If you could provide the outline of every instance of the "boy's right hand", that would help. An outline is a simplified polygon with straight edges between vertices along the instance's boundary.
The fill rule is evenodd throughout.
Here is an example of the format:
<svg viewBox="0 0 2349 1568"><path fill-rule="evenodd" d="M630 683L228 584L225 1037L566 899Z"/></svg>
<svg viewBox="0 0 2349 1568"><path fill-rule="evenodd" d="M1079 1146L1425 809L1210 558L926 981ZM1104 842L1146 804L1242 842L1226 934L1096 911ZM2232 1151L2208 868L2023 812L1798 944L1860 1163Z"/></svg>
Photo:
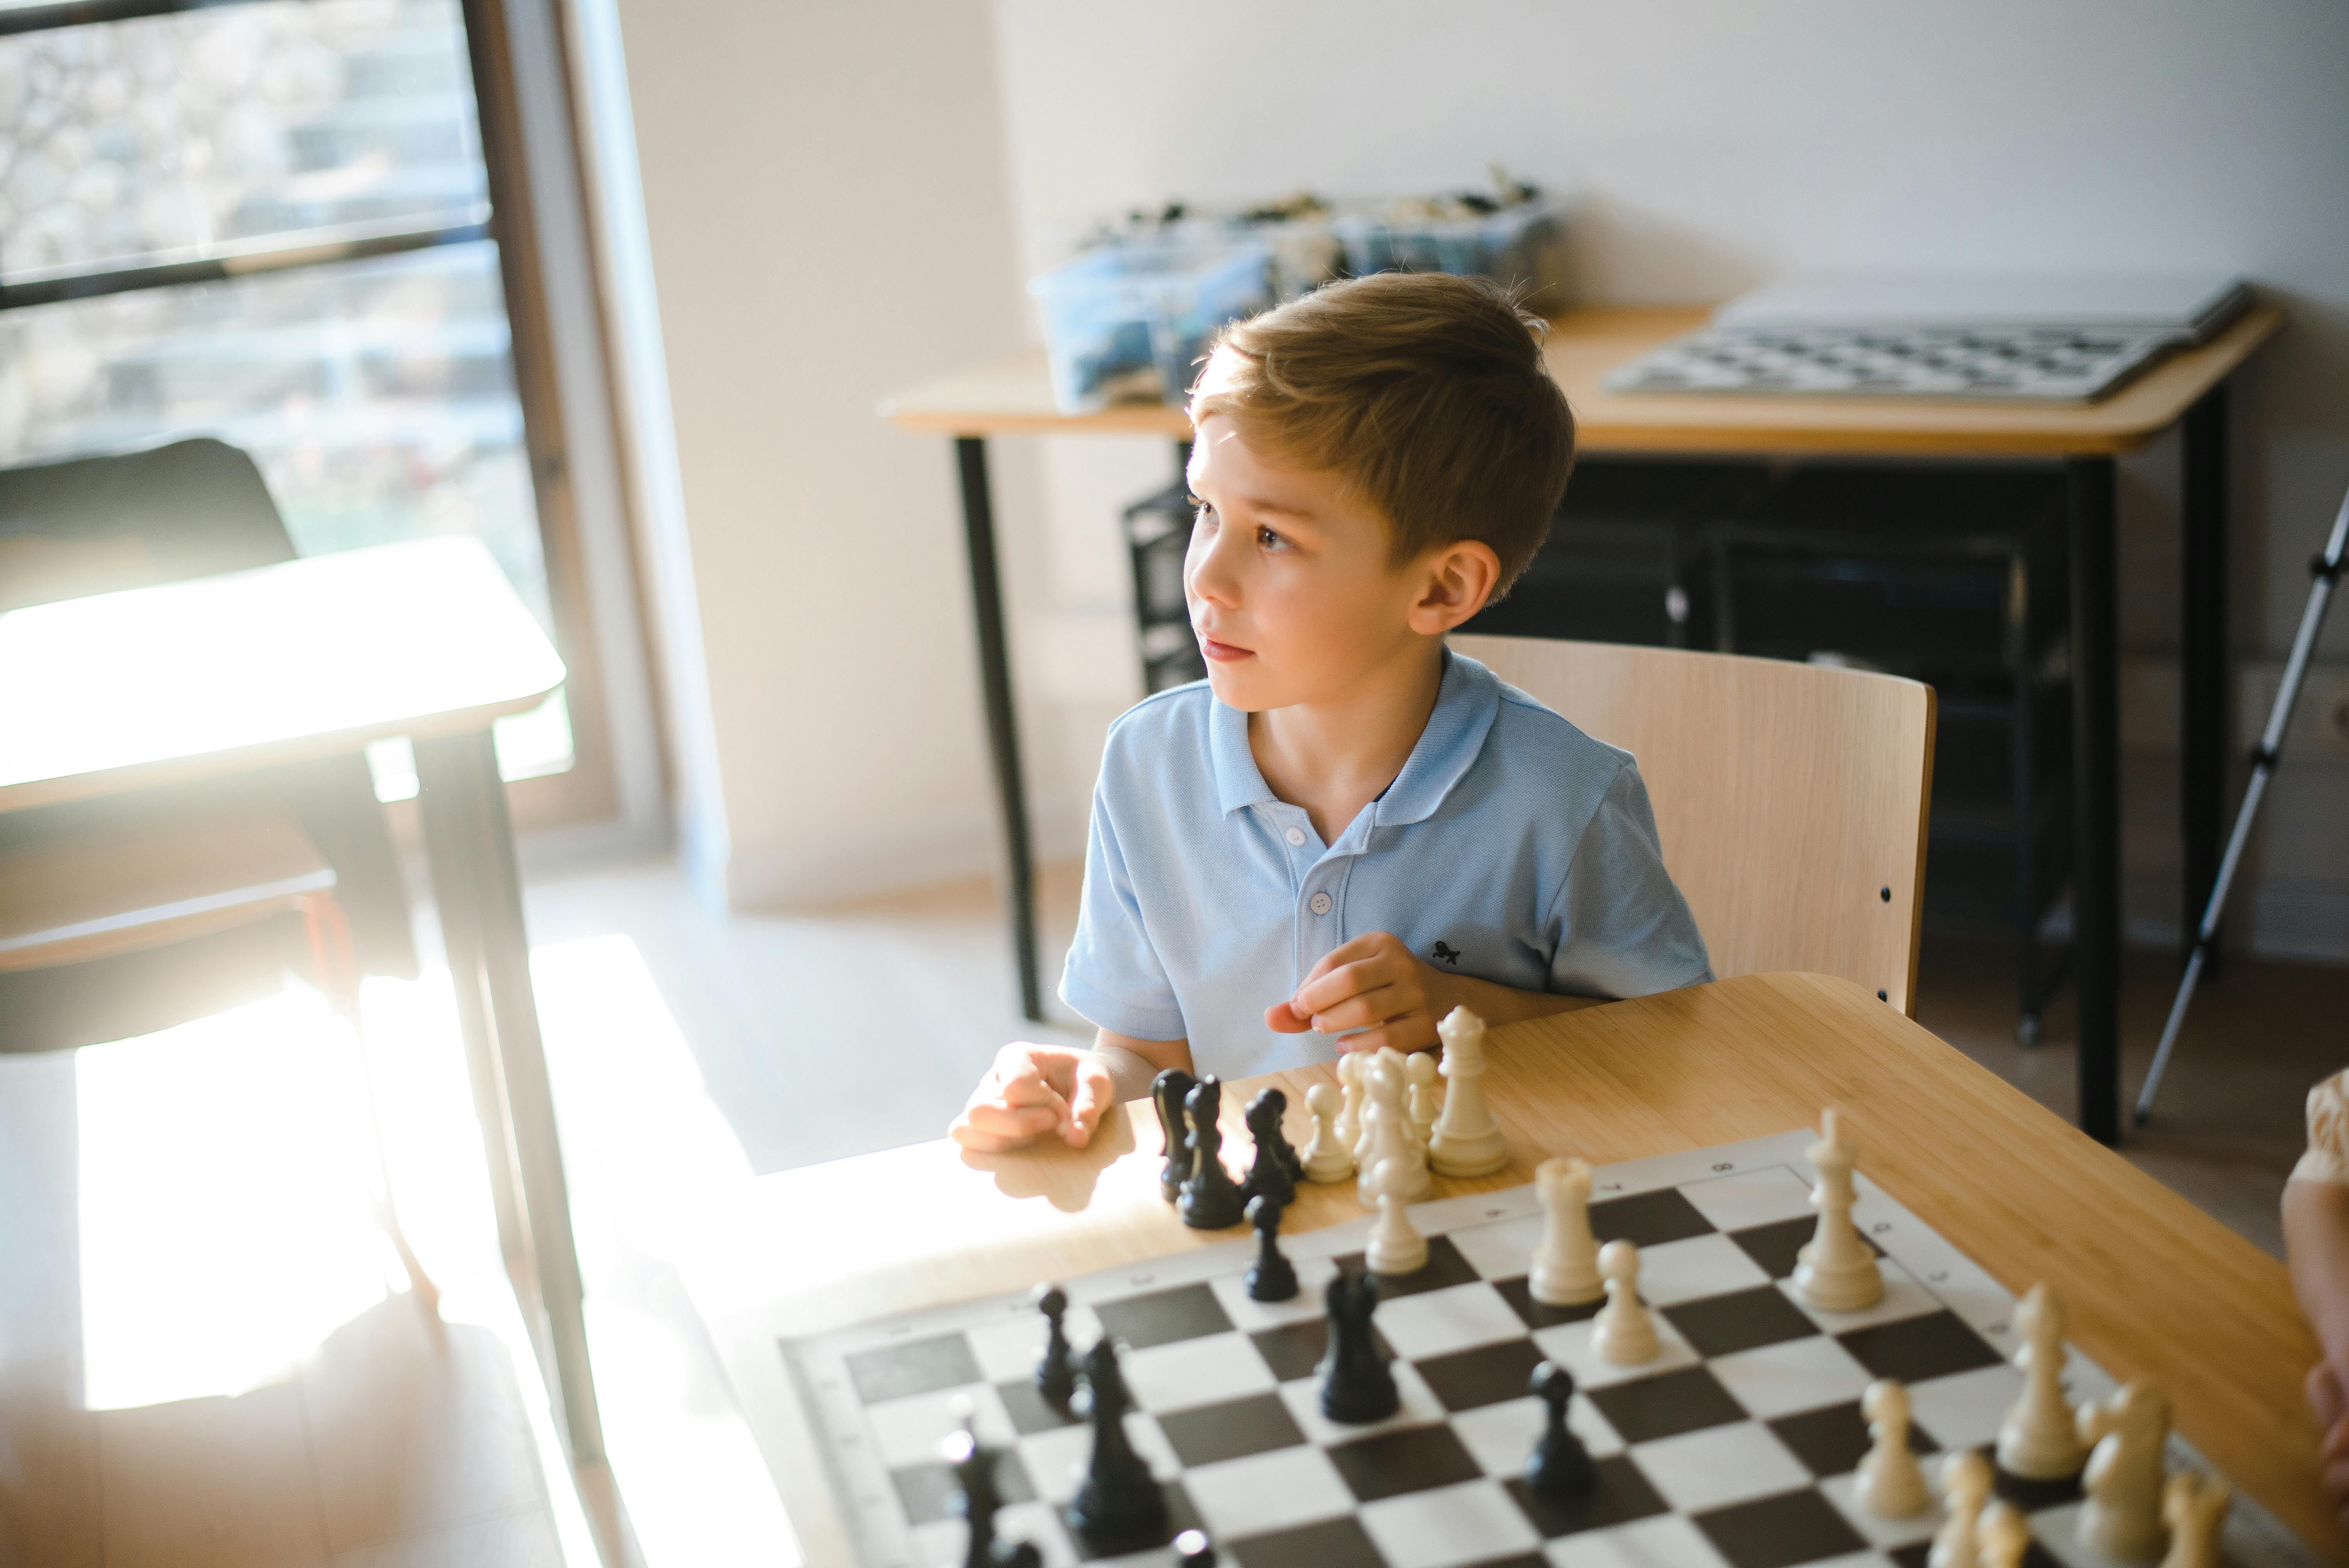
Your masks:
<svg viewBox="0 0 2349 1568"><path fill-rule="evenodd" d="M1015 1042L1003 1047L948 1132L953 1140L974 1151L999 1152L1021 1147L1044 1133L1056 1132L1071 1148L1084 1148L1090 1140L1104 1110L1117 1100L1112 1077L1099 1057L1090 1050L1028 1042Z"/></svg>

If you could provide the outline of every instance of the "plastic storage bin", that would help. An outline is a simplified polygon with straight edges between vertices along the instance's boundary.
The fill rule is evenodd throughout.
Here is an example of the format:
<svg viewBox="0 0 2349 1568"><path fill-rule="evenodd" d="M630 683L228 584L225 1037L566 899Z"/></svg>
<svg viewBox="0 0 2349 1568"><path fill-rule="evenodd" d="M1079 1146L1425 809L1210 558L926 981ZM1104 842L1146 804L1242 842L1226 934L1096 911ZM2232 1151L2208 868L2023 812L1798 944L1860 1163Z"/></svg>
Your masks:
<svg viewBox="0 0 2349 1568"><path fill-rule="evenodd" d="M1330 224L1343 249L1345 272L1356 275L1395 270L1486 276L1506 284L1543 286L1557 283L1557 253L1563 232L1563 208L1552 199L1538 198L1485 213L1416 215L1409 203L1374 214L1349 213L1337 217ZM1564 303L1543 300L1544 308L1555 311Z"/></svg>
<svg viewBox="0 0 2349 1568"><path fill-rule="evenodd" d="M1124 242L1088 252L1030 282L1042 317L1056 403L1063 413L1089 412L1121 400L1180 401L1191 381L1193 366L1215 329L1272 305L1271 252L1261 242L1198 242L1177 241Z"/></svg>

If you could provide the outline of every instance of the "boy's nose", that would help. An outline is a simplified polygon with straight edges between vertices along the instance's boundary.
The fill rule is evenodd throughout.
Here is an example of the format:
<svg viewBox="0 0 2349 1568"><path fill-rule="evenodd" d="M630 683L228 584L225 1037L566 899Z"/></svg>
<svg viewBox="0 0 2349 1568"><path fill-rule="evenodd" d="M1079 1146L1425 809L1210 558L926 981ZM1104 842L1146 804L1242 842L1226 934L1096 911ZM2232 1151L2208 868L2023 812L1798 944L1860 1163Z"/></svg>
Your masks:
<svg viewBox="0 0 2349 1568"><path fill-rule="evenodd" d="M1226 530L1204 542L1195 537L1185 557L1185 585L1192 597L1228 605L1236 602L1236 576L1225 544L1232 531Z"/></svg>

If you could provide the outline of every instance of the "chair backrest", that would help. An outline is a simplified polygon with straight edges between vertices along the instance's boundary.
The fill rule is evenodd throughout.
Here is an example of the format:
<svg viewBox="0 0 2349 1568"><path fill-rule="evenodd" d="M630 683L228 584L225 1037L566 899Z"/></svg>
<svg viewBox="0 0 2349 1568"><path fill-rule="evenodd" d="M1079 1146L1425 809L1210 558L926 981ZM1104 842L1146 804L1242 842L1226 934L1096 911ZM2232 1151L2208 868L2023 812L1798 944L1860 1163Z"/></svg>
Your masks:
<svg viewBox="0 0 2349 1568"><path fill-rule="evenodd" d="M1847 977L1912 1016L1937 702L1930 686L1890 676L1727 655L1547 639L1455 635L1451 644L1597 738L1633 753L1651 796L1669 870L1692 908L1718 976L1795 969Z"/></svg>

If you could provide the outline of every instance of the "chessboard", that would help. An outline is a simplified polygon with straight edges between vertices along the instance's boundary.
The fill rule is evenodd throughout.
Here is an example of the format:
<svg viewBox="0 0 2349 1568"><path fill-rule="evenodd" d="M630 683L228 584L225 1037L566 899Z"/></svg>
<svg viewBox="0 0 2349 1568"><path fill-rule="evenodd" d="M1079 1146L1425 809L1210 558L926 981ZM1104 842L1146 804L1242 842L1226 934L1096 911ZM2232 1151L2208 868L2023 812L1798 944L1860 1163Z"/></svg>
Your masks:
<svg viewBox="0 0 2349 1568"><path fill-rule="evenodd" d="M1811 1310L1791 1290L1796 1251L1814 1233L1808 1130L1605 1167L1595 1171L1588 1216L1598 1241L1633 1241L1663 1349L1652 1362L1620 1367L1594 1354L1591 1307L1554 1309L1533 1301L1526 1274L1545 1220L1532 1187L1442 1199L1409 1210L1431 1253L1421 1271L1381 1280L1373 1325L1392 1360L1402 1408L1371 1427L1340 1426L1322 1417L1314 1373L1325 1345L1323 1287L1339 1268L1361 1268L1368 1219L1283 1238L1303 1289L1278 1305L1251 1301L1240 1281L1257 1243L1237 1240L1066 1282L1068 1336L1080 1350L1102 1332L1119 1339L1133 1408L1124 1425L1168 1501L1166 1534L1203 1528L1226 1563L1250 1568L1602 1568L1645 1563L1686 1568L1922 1568L1941 1510L1889 1522L1855 1504L1855 1470L1870 1443L1859 1399L1872 1380L1899 1379L1910 1395L1910 1446L1924 1454L1987 1448L2022 1387L2012 1294L1861 1173L1852 1220L1878 1253L1886 1290L1876 1305L1845 1315ZM1088 1454L1090 1427L1040 1398L1034 1378L1044 1327L1028 1295L925 1310L780 1345L827 1460L858 1561L871 1568L933 1568L963 1561L965 1532L942 1443L968 1424L980 1443L999 1449L998 1538L1034 1542L1046 1563L1170 1564L1171 1547L1100 1553L1062 1520ZM1527 1379L1544 1359L1575 1374L1569 1424L1597 1462L1596 1489L1564 1504L1528 1492L1522 1470L1546 1415ZM2029 1518L2035 1568L2114 1568L2075 1540L2077 1483L2033 1483L2000 1474L1997 1491ZM2240 1489L2222 1541L2236 1568L2297 1568L2322 1559ZM2065 1382L2074 1400L2109 1395L2115 1379L2068 1346ZM2166 1453L2171 1470L2212 1468L2175 1433Z"/></svg>
<svg viewBox="0 0 2349 1568"><path fill-rule="evenodd" d="M2177 329L2070 331L2052 328L1880 328L1873 330L1810 326L1778 330L1713 327L1671 341L1609 374L1602 383L1609 391L1633 393L1781 394L2069 403L2092 402L2114 391L2189 338Z"/></svg>

